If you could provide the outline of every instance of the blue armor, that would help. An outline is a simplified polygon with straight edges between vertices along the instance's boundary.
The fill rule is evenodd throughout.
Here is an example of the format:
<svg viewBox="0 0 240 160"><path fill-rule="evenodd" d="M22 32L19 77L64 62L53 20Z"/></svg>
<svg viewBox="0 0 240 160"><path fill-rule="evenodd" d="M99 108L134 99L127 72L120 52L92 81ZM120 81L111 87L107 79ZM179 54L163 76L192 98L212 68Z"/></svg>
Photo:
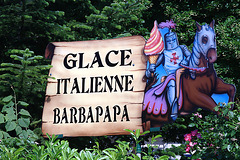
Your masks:
<svg viewBox="0 0 240 160"><path fill-rule="evenodd" d="M187 48L185 45L179 45L178 42L177 36L175 32L171 32L171 30L169 30L169 32L164 35L165 48L163 52L159 56L156 64L150 64L149 68L146 72L146 76L149 77L151 76L151 73L155 72L157 65L158 67L161 63L168 75L171 74L175 74L177 69L181 68L180 63L186 66L188 65L188 61L190 57L191 53ZM176 84L175 80L170 80L170 81L167 86L167 95L168 101L171 107L171 116L173 120L176 120L178 112L178 105L176 95Z"/></svg>

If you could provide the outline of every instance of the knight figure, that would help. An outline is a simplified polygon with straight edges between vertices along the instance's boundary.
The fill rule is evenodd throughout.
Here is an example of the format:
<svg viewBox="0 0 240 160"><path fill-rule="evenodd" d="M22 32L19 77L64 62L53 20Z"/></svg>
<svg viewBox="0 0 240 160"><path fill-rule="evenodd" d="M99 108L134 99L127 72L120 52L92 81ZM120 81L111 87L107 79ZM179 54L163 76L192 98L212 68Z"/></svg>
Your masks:
<svg viewBox="0 0 240 160"><path fill-rule="evenodd" d="M164 49L162 53L159 53L159 56L156 63L154 64L150 64L147 70L146 71L146 75L149 79L157 69L155 68L162 64L165 71L166 71L167 75L167 76L172 75L174 75L175 79L171 79L168 83L166 88L167 94L167 99L169 104L171 108L171 119L175 121L178 115L178 107L177 92L176 86L179 84L176 84L176 79L179 77L176 77L176 73L178 69L182 68L180 65L188 66L189 60L191 53L187 48L185 45L179 45L176 33L171 31L172 27L172 25L168 25L167 28L168 32L167 32L163 35L164 39ZM166 29L166 23L164 22L165 25L159 25L160 29L159 29L160 31L162 27ZM166 78L162 77L162 83ZM174 29L175 27L175 23L171 23L174 24Z"/></svg>

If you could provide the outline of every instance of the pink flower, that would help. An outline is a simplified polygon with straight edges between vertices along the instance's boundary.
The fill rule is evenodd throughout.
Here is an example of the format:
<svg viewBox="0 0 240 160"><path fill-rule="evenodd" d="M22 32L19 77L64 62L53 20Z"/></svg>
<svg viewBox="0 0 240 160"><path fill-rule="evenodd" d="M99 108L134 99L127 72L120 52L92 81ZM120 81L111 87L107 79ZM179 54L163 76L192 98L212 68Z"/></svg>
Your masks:
<svg viewBox="0 0 240 160"><path fill-rule="evenodd" d="M185 134L184 136L184 140L187 141L189 141L190 143L192 136L191 138L191 134Z"/></svg>
<svg viewBox="0 0 240 160"><path fill-rule="evenodd" d="M211 147L215 145L212 144L206 143Z"/></svg>
<svg viewBox="0 0 240 160"><path fill-rule="evenodd" d="M190 141L189 146L192 147L194 146L192 141L191 143Z"/></svg>
<svg viewBox="0 0 240 160"><path fill-rule="evenodd" d="M191 131L191 135L194 136L196 136L198 132L198 130L193 130L195 131Z"/></svg>
<svg viewBox="0 0 240 160"><path fill-rule="evenodd" d="M202 115L197 112L197 113L193 115L199 118L202 118Z"/></svg>
<svg viewBox="0 0 240 160"><path fill-rule="evenodd" d="M189 145L191 147L195 146L197 143L196 142L192 143L194 142L190 142Z"/></svg>
<svg viewBox="0 0 240 160"><path fill-rule="evenodd" d="M186 147L186 152L189 152L190 150L190 146Z"/></svg>

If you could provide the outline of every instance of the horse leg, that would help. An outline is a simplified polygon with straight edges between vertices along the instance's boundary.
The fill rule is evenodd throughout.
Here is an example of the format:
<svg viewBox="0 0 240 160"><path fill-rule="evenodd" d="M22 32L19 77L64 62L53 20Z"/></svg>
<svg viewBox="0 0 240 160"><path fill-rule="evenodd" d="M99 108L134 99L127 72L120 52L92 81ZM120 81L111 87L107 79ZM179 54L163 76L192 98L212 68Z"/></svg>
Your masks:
<svg viewBox="0 0 240 160"><path fill-rule="evenodd" d="M217 106L216 102L208 95L205 94L200 92L196 92L198 93L192 94L189 96L189 101L190 99L192 103L197 107L208 109L212 111L215 111L212 109Z"/></svg>
<svg viewBox="0 0 240 160"><path fill-rule="evenodd" d="M227 93L229 97L228 103L229 102L233 102L234 100L235 93L236 89L234 85L230 84L228 84L224 83L222 79L218 78L217 78L216 82L216 86L214 92L215 93L220 94Z"/></svg>

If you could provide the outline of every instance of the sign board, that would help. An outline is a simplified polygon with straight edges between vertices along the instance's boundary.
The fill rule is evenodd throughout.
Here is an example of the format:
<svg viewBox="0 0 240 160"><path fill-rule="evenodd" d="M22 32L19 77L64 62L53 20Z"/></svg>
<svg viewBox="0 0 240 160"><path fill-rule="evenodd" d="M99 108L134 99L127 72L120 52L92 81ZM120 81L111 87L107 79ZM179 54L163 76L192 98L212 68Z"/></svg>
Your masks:
<svg viewBox="0 0 240 160"><path fill-rule="evenodd" d="M46 50L46 57L52 58L52 67L49 72L49 76L54 77L54 79L50 78L48 80L47 88L42 120L42 130L44 137L48 133L49 135L78 136L92 136L115 135L121 135L128 134L124 129L134 130L139 129L142 131L142 108L144 95L144 91L146 83L142 80L145 74L146 68L146 58L143 52L145 44L145 39L140 36L134 36L107 40L80 41L74 42L54 42L49 44Z"/></svg>

